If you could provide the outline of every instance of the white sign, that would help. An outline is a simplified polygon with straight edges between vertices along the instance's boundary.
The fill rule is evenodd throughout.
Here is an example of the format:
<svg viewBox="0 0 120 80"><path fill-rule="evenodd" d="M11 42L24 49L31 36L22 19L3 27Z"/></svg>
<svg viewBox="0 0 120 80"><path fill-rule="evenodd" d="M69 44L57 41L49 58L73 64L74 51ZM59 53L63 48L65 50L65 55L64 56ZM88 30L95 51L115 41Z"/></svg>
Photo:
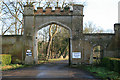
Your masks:
<svg viewBox="0 0 120 80"><path fill-rule="evenodd" d="M26 55L28 56L32 56L32 54L31 50L27 50Z"/></svg>
<svg viewBox="0 0 120 80"><path fill-rule="evenodd" d="M81 58L81 52L72 52L72 58Z"/></svg>
<svg viewBox="0 0 120 80"><path fill-rule="evenodd" d="M28 53L32 51L31 50L27 50Z"/></svg>

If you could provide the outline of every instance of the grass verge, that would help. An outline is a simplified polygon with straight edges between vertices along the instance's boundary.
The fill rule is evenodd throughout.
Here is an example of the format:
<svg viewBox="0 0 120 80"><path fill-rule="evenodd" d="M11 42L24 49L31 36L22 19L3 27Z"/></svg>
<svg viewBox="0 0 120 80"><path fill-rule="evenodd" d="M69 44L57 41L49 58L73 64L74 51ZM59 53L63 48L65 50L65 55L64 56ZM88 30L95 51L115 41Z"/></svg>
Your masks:
<svg viewBox="0 0 120 80"><path fill-rule="evenodd" d="M79 67L81 68L88 71L89 72L90 72L95 76L105 80L120 80L120 73L113 71L108 70L107 68L98 66L88 65L83 65Z"/></svg>
<svg viewBox="0 0 120 80"><path fill-rule="evenodd" d="M12 64L8 65L1 65L0 68L2 71L14 69L26 67L26 65L18 64Z"/></svg>
<svg viewBox="0 0 120 80"><path fill-rule="evenodd" d="M11 64L9 65L0 65L0 70L4 71L8 70L12 70L20 68L31 67L41 65L39 64L30 64L32 65L23 64L25 65L21 64ZM41 64L42 64L42 63L41 62Z"/></svg>

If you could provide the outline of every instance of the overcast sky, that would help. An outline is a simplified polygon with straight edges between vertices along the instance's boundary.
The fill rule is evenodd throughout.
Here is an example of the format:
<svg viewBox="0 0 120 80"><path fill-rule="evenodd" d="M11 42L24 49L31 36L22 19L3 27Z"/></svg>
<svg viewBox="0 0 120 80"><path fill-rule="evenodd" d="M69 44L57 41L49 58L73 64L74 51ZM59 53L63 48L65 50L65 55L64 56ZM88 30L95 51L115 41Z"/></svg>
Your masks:
<svg viewBox="0 0 120 80"><path fill-rule="evenodd" d="M120 0L86 0L86 6L84 8L84 22L86 22L90 21L94 23L95 24L97 25L95 26L99 26L102 27L105 31L106 29L110 29L114 30L114 24L117 23L118 23L118 3Z"/></svg>
<svg viewBox="0 0 120 80"><path fill-rule="evenodd" d="M84 23L90 21L91 23L92 21L94 25L95 23L98 28L99 26L103 28L105 30L110 29L114 30L114 24L117 23L118 23L118 3L120 0L83 0L82 1L86 1L86 4L84 8L84 19L83 17ZM75 0L77 1L81 1L81 0ZM1 34L1 30L0 31ZM1 26L0 28L1 29Z"/></svg>

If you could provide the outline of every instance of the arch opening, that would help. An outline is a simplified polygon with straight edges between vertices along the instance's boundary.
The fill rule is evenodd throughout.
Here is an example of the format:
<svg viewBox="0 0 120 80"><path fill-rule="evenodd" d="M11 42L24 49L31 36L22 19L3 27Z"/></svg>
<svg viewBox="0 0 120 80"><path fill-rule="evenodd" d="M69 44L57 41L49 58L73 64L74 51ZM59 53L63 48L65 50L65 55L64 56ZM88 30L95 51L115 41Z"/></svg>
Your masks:
<svg viewBox="0 0 120 80"><path fill-rule="evenodd" d="M94 56L92 56L93 60L94 65L95 64L99 64L101 60L103 57L103 47L101 45L97 45L93 47L93 51L92 55Z"/></svg>
<svg viewBox="0 0 120 80"><path fill-rule="evenodd" d="M52 60L52 59L56 60L60 59L61 60L66 60L66 62L70 64L71 62L71 56L72 46L71 48L72 43L71 38L72 38L71 33L72 35L71 30L68 26L67 26L61 23L53 21L49 22L39 26L37 29L36 33L37 41L36 40L37 47L36 45L37 57L38 61L42 59L44 60L47 59ZM50 41L50 30L52 30L51 33L51 35L54 37L52 37L49 51L48 52L48 48ZM57 31L58 32L54 35L56 28L58 28ZM51 29L50 28L50 26L54 26Z"/></svg>

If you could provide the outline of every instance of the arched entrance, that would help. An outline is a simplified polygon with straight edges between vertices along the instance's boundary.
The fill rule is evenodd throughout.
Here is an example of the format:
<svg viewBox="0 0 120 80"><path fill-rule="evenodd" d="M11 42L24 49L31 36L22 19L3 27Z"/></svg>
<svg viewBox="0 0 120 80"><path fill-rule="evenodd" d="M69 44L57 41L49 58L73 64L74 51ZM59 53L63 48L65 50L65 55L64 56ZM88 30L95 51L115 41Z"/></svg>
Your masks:
<svg viewBox="0 0 120 80"><path fill-rule="evenodd" d="M36 45L34 45L34 53L37 53L35 54L34 55L34 61L38 62L38 47L37 36L37 32L41 29L49 25L54 24L58 25L68 30L70 35L69 40L69 65L71 62L72 58L71 54L72 56L72 46L71 48L72 44L72 33L71 29L67 26L59 22L53 21L49 21L51 22L48 22L39 26L40 27L36 27L38 28L34 30L37 30L35 31L35 35L34 39L35 37L34 42Z"/></svg>
<svg viewBox="0 0 120 80"><path fill-rule="evenodd" d="M102 45L94 45L92 49L92 53L91 56L92 63L99 64L102 58L103 58L103 54L104 50L102 49L104 49Z"/></svg>
<svg viewBox="0 0 120 80"><path fill-rule="evenodd" d="M71 59L70 59L72 64L81 64L82 61L83 63L83 5L81 5L75 4L77 5L73 5L73 11L72 11L69 9L67 10L56 7L54 11L47 7L44 12L43 9L44 8L40 8L38 7L36 11L34 8L34 6L30 5L32 6L25 6L24 17L24 27L23 44L23 60L25 57L25 53L27 50L31 50L33 54L34 61L36 64L38 60L37 43L37 34L38 30L39 30L44 27L48 25L53 24L59 25L67 29L68 31L69 29L70 35L70 53ZM71 53L75 53L74 54L75 57L72 57ZM79 56L77 57L76 55L77 55Z"/></svg>

